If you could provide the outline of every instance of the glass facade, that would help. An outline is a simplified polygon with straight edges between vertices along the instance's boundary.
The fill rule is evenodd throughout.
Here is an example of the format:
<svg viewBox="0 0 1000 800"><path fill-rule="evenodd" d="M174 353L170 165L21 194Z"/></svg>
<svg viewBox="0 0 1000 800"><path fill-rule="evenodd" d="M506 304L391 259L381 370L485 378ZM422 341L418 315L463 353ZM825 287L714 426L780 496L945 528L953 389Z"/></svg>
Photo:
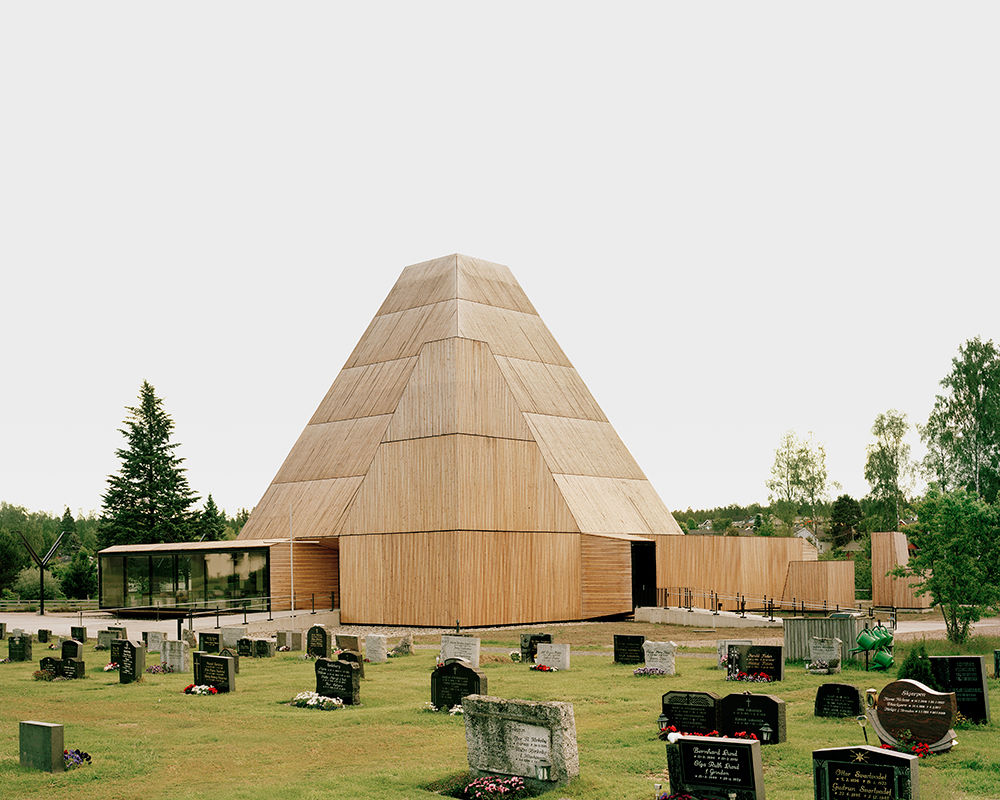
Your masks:
<svg viewBox="0 0 1000 800"><path fill-rule="evenodd" d="M265 548L235 550L139 553L120 555L101 555L100 560L101 608L146 607L185 605L195 609L223 607L251 601L250 608L267 608L269 589L269 551Z"/></svg>

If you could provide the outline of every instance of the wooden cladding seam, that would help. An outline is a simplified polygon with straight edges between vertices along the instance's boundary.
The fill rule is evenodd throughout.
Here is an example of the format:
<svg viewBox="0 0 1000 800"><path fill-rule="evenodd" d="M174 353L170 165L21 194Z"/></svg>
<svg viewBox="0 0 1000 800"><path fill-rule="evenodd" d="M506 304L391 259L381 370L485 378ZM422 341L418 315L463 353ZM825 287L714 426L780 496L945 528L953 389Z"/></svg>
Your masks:
<svg viewBox="0 0 1000 800"><path fill-rule="evenodd" d="M627 540L610 539L597 536L580 535L581 563L581 617L589 618L629 612L633 611L631 591L631 543Z"/></svg>
<svg viewBox="0 0 1000 800"><path fill-rule="evenodd" d="M308 609L315 598L316 608L329 609L332 599L339 607L339 549L335 538L323 545L297 541L293 548L288 541L270 546L270 581L273 610L291 610L292 575L290 568L292 548L294 550L294 585L296 609Z"/></svg>

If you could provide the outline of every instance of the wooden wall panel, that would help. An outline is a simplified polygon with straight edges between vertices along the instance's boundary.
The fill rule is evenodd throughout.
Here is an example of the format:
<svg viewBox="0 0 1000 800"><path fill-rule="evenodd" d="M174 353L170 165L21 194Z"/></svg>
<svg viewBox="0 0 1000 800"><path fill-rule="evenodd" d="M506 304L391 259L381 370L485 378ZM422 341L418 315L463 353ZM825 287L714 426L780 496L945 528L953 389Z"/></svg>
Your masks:
<svg viewBox="0 0 1000 800"><path fill-rule="evenodd" d="M462 255L458 255L458 267L457 296L461 299L492 306L510 309L529 314L538 314L509 269L505 266Z"/></svg>
<svg viewBox="0 0 1000 800"><path fill-rule="evenodd" d="M886 572L897 566L904 566L909 563L908 541L904 532L872 532L871 538L872 584L872 602L875 606L922 609L930 607L930 599L928 595L917 596L911 584L912 579L889 577Z"/></svg>
<svg viewBox="0 0 1000 800"><path fill-rule="evenodd" d="M376 316L365 331L345 365L347 368L408 357L416 355L422 345L429 341L457 336L457 301L450 300L402 311Z"/></svg>
<svg viewBox="0 0 1000 800"><path fill-rule="evenodd" d="M274 479L275 484L356 476L363 476L367 471L392 416L384 415L333 422L307 425L294 446Z"/></svg>
<svg viewBox="0 0 1000 800"><path fill-rule="evenodd" d="M463 626L524 624L580 618L580 536L572 534L537 534L506 532L450 531L433 533L351 536L340 539L341 619L346 624L370 624L452 626L458 618Z"/></svg>
<svg viewBox="0 0 1000 800"><path fill-rule="evenodd" d="M458 336L488 342L493 354L566 366L572 365L540 318L536 315L459 300L458 305Z"/></svg>
<svg viewBox="0 0 1000 800"><path fill-rule="evenodd" d="M282 484L272 484L265 493L239 534L239 539L252 539L287 538L289 534L289 505L292 510L292 529L296 538L303 537L329 536L334 534L348 505L361 484L362 477L350 477Z"/></svg>
<svg viewBox="0 0 1000 800"><path fill-rule="evenodd" d="M398 404L385 438L390 441L457 433L528 440L533 437L486 343L470 340L453 338L426 343L421 349L416 366Z"/></svg>
<svg viewBox="0 0 1000 800"><path fill-rule="evenodd" d="M653 533L673 535L682 535L682 531L649 482L644 480L637 480L556 474L554 478L583 533L629 533L642 536Z"/></svg>
<svg viewBox="0 0 1000 800"><path fill-rule="evenodd" d="M416 356L341 370L311 419L309 424L316 424L362 417L393 413L416 362Z"/></svg>
<svg viewBox="0 0 1000 800"><path fill-rule="evenodd" d="M455 530L578 531L577 526L534 442L461 435L450 435L380 444L373 464L339 533L346 534Z"/></svg>
<svg viewBox="0 0 1000 800"><path fill-rule="evenodd" d="M454 254L406 267L376 314L383 315L456 298L458 296L457 281L458 257Z"/></svg>
<svg viewBox="0 0 1000 800"><path fill-rule="evenodd" d="M631 613L633 609L631 593L631 542L627 540L587 535L580 536L581 563L581 615L584 619L623 613Z"/></svg>
<svg viewBox="0 0 1000 800"><path fill-rule="evenodd" d="M496 360L522 412L607 422L606 417L574 368L547 364L541 362L497 356Z"/></svg>
<svg viewBox="0 0 1000 800"><path fill-rule="evenodd" d="M551 471L555 474L584 475L645 480L645 476L610 423L534 414L524 415Z"/></svg>
<svg viewBox="0 0 1000 800"><path fill-rule="evenodd" d="M699 591L715 591L722 595L731 596L742 593L752 597L781 597L784 588L789 562L802 560L802 541L793 537L729 537L688 535L680 536L650 535L657 545L657 587L664 588L686 587Z"/></svg>
<svg viewBox="0 0 1000 800"><path fill-rule="evenodd" d="M788 564L787 578L781 597L784 604L791 604L793 600L810 604L820 604L825 601L830 609L835 609L838 604L842 607L855 607L854 561L793 561Z"/></svg>
<svg viewBox="0 0 1000 800"><path fill-rule="evenodd" d="M319 544L296 541L292 548L288 541L274 544L270 547L270 583L273 610L289 610L291 606L292 573L290 569L291 553L294 549L294 585L296 609L310 609L314 595L316 608L325 610L330 607L331 592L339 602L339 552L336 537Z"/></svg>

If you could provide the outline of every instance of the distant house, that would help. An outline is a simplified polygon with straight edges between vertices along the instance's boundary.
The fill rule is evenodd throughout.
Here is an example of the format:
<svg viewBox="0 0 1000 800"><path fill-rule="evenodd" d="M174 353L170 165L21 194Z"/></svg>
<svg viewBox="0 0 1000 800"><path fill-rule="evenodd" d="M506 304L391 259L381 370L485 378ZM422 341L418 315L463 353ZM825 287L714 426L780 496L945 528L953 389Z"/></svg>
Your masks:
<svg viewBox="0 0 1000 800"><path fill-rule="evenodd" d="M805 527L797 527L793 535L798 538L803 539L817 549L818 553L822 554L830 549L830 545L817 537L812 531Z"/></svg>

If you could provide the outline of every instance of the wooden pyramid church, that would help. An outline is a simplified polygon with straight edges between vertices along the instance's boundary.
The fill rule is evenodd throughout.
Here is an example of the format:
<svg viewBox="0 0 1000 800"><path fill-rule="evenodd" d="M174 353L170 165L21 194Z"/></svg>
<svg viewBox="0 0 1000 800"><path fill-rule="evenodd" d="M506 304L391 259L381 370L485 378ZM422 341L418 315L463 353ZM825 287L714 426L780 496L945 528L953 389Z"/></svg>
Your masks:
<svg viewBox="0 0 1000 800"><path fill-rule="evenodd" d="M321 568L338 591L343 623L449 626L457 621L470 626L584 619L631 612L635 605L655 605L655 535L682 535L680 528L615 431L507 267L461 255L451 255L405 268L244 526L239 539L288 539L326 548ZM296 554L294 581L306 581L311 566Z"/></svg>

